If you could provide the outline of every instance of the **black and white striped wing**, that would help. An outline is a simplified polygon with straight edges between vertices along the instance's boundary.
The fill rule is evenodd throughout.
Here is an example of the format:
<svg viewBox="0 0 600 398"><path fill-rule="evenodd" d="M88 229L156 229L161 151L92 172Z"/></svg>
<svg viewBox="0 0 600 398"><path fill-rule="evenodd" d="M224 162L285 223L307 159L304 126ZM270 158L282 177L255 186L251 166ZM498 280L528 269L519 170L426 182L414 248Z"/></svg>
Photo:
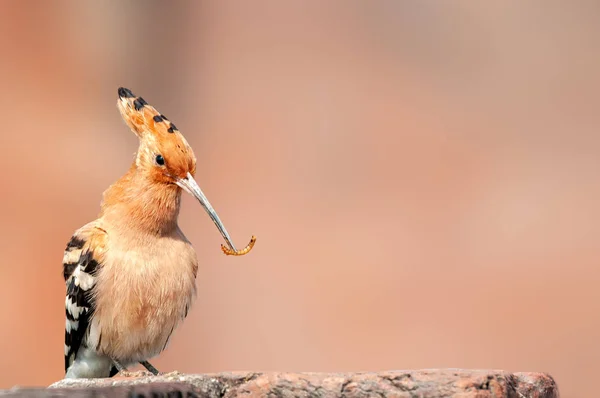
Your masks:
<svg viewBox="0 0 600 398"><path fill-rule="evenodd" d="M96 280L96 276L99 266L99 262L94 256L93 244L96 240L92 238L95 231L87 229L86 226L75 233L67 245L63 259L63 274L66 285L66 293L65 306L66 312L65 335L65 373L75 359L78 351L85 339L85 335L88 331L89 322L94 310L93 292Z"/></svg>

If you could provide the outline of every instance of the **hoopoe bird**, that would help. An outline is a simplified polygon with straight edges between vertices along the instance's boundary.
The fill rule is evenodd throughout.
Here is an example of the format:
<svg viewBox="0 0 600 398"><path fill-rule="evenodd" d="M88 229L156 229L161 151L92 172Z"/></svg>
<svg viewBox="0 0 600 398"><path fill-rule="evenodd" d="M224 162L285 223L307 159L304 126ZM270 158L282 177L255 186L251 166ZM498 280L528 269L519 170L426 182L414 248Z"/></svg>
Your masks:
<svg viewBox="0 0 600 398"><path fill-rule="evenodd" d="M197 256L194 249L179 227L178 220L182 191L186 191L198 200L215 224L229 247L221 246L226 255L243 255L250 251L255 241L254 235L246 248L238 251L215 211L194 179L197 164L194 152L176 126L141 98L122 86L118 91L117 107L126 123L139 139L139 147L134 161L128 171L104 192L99 218L78 229L67 244L63 259L63 272L66 285L65 378L100 378L129 373L126 368L139 363L155 375L159 373L148 361L166 348L174 330L186 317L196 295Z"/></svg>

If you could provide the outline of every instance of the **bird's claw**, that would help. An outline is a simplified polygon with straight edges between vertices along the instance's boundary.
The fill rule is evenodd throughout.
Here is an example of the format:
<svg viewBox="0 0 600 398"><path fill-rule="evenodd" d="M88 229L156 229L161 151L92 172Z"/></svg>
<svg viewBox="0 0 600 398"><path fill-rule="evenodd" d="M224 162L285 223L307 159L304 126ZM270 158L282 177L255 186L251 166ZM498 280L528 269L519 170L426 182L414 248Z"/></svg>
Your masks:
<svg viewBox="0 0 600 398"><path fill-rule="evenodd" d="M183 375L184 374L180 372L175 370L176 371L166 372L159 372L159 376L164 377L175 377Z"/></svg>

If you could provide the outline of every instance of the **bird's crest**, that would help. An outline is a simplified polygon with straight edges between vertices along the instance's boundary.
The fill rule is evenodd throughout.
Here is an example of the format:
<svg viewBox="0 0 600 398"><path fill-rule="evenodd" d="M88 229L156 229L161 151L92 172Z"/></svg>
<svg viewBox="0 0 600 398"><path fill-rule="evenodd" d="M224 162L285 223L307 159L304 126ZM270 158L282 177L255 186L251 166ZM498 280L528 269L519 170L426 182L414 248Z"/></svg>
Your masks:
<svg viewBox="0 0 600 398"><path fill-rule="evenodd" d="M165 173L180 177L185 176L188 171L191 175L195 174L196 160L193 150L176 126L140 96L136 96L132 91L121 86L118 90L118 97L117 106L124 120L131 129L140 139L140 146L136 163L138 167L153 170L152 173L159 177L161 173L153 168L158 160L164 167Z"/></svg>
<svg viewBox="0 0 600 398"><path fill-rule="evenodd" d="M128 89L122 87L118 89L119 98L118 105L119 110L123 118L130 128L135 132L138 137L143 138L149 134L157 136L166 136L169 134L173 134L178 131L177 127L163 115L145 101L141 96L137 96Z"/></svg>

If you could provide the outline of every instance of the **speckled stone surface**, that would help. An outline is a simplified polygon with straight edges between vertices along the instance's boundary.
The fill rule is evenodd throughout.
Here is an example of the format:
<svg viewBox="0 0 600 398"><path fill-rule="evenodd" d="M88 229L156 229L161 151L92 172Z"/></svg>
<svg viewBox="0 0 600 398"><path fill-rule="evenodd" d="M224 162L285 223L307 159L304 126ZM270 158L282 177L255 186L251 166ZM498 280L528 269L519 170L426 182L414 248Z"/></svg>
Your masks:
<svg viewBox="0 0 600 398"><path fill-rule="evenodd" d="M243 372L197 375L189 374L171 373L159 376L148 376L126 379L94 379L62 380L53 384L47 388L29 389L14 388L0 392L2 397L148 397L206 397L210 398L243 397L387 397L426 398L449 397L472 398L504 397L509 398L559 398L558 386L550 375L542 373L512 373L492 370L436 369L421 370L350 373L277 373Z"/></svg>

